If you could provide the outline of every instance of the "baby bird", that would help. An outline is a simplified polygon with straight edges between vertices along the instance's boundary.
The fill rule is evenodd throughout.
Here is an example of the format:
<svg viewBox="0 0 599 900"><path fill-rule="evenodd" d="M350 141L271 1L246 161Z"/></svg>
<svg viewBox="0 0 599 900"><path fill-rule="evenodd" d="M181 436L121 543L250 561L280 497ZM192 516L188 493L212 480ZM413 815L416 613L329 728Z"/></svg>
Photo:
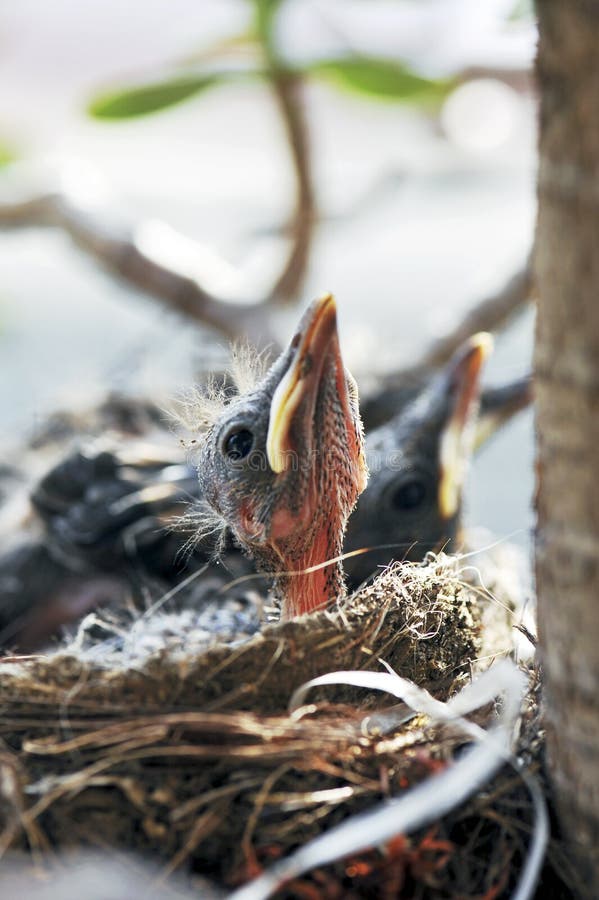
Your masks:
<svg viewBox="0 0 599 900"><path fill-rule="evenodd" d="M322 608L345 592L343 572L340 560L347 520L368 480L355 382L343 366L337 330L335 301L329 294L308 307L289 346L258 385L247 394L231 400L204 437L198 460L199 485L204 500L232 531L239 544L252 555L259 569L273 577L274 593L280 600L284 619Z"/></svg>
<svg viewBox="0 0 599 900"><path fill-rule="evenodd" d="M190 403L193 423L205 420L215 441L215 423L248 406L250 419L249 435L232 437L229 451L235 455L245 453L244 444L251 446L251 459L231 460L204 442L205 453L212 454L212 477L200 462L200 482L214 502L208 516L197 474L165 428L163 414L149 404L147 411L141 401L112 398L73 426L74 435L116 433L112 444L66 454L41 478L29 496L36 516L28 518L27 531L12 537L15 544L0 557L0 646L36 649L68 623L75 623L97 607L142 609L168 595L168 609L202 609L217 596L233 610L240 608L254 621L250 599L253 587L263 594L263 582L255 580L253 563L240 552L227 528L216 559L214 529L220 534L229 517L223 491L229 465L236 461L231 501L239 503L243 495L263 517L276 506L275 495L288 491L297 504L305 474L295 472L300 487L292 492L293 471L287 475L288 487L269 464L265 447L259 454L258 422L268 438L274 396L300 350L296 347L263 382L262 405L256 395L256 357L236 359L233 378L238 392L230 402L220 395ZM344 562L351 589L394 559L421 560L428 550L448 546L452 550L459 535L463 479L474 440L475 449L531 400L531 376L482 391L480 410L476 413L481 366L489 344L485 337L475 337L461 347L449 364L402 407L391 421L368 434L367 458L372 470L370 481L348 523L344 551L359 551ZM291 532L286 538L287 556L296 555L299 562L283 562L265 540L262 553L274 554L280 585L296 586L302 577L315 589L327 575L341 584L340 569L332 565L303 576L283 576L281 566L304 569L303 558L314 565L320 549L305 547ZM298 437L301 386L287 379L289 407L278 392L286 416L273 422L272 436L287 434L291 452L294 442L316 444L319 432L309 429ZM352 380L348 375L346 401L341 402L341 433L345 407L350 431L359 431ZM189 526L197 532L189 549L186 532L172 527L185 508L191 509ZM294 513L278 513L271 526L280 533L285 518L291 522ZM321 545L329 543L323 521L313 527ZM331 342L328 362L322 373L325 379L339 346ZM315 416L322 416L323 400L313 400ZM300 458L289 452L290 467L298 469ZM322 501L316 513L328 516L329 510ZM336 554L323 548L322 561ZM243 509L235 516L243 528ZM256 404L263 412L262 419L254 414Z"/></svg>
<svg viewBox="0 0 599 900"><path fill-rule="evenodd" d="M448 365L433 379L432 383L390 421L369 434L366 444L366 456L371 473L368 489L360 499L352 516L344 550L349 553L366 548L373 549L346 558L346 567L352 586L356 586L393 559L421 560L427 551L448 546L451 551L460 527L462 493L465 477L475 442L482 366L492 346L491 337L485 333L476 334L460 347ZM502 401L507 402L505 391L487 402L487 416L499 415Z"/></svg>

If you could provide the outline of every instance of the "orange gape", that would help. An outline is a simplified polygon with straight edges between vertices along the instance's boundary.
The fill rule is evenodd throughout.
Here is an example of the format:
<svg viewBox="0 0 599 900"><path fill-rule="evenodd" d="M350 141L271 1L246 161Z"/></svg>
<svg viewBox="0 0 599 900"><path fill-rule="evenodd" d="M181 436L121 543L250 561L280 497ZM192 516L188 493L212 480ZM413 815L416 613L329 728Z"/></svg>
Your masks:
<svg viewBox="0 0 599 900"><path fill-rule="evenodd" d="M296 573L289 577L286 590L284 616L289 618L312 612L325 606L343 591L343 582L339 577L339 563L335 557L326 532L320 532L315 538L302 568L296 569ZM335 561L327 565L321 564L331 559Z"/></svg>

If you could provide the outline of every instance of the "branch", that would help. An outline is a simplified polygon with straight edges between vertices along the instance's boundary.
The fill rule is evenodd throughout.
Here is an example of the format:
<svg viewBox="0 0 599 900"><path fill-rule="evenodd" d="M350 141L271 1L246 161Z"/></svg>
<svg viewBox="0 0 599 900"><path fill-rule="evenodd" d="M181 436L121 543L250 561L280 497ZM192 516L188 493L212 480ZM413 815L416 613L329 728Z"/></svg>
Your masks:
<svg viewBox="0 0 599 900"><path fill-rule="evenodd" d="M205 288L200 277L189 272L189 260L194 254L200 263L210 255L213 262L220 262L205 246L179 235L166 224L156 221L127 226L114 221L103 207L83 202L75 194L65 190L44 193L11 202L0 203L0 228L9 229L37 227L57 227L69 235L77 246L113 275L165 303L173 310L194 320L211 326L230 338L246 337L259 349L277 344L270 320L275 300L270 298L254 303L240 303L217 296ZM167 238L171 245L176 244L167 261L164 251L164 241L158 238Z"/></svg>
<svg viewBox="0 0 599 900"><path fill-rule="evenodd" d="M312 240L314 222L316 217L315 194L312 178L308 130L300 95L302 84L301 78L296 74L278 69L272 73L271 85L285 126L296 182L296 194L295 209L291 226L292 243L287 260L280 275L273 286L270 298L285 302L295 299L303 282L306 272Z"/></svg>
<svg viewBox="0 0 599 900"><path fill-rule="evenodd" d="M275 353L279 345L272 328L272 311L279 305L275 291L266 299L252 303L229 301L207 290L198 275L191 275L185 261L206 259L209 252L205 246L176 233L165 222L143 222L129 227L116 223L102 206L86 204L66 189L62 191L44 193L10 202L0 203L0 228L57 227L67 233L80 248L118 278L165 302L170 308L198 322L210 325L232 340L243 336L260 350L270 345ZM527 263L497 294L483 301L470 311L452 332L434 343L415 365L383 376L376 391L362 401L362 412L367 429L386 422L417 392L433 371L446 363L464 340L477 331L496 330L504 325L532 295L531 266ZM280 279L292 287L294 279L301 278L307 259L309 238L303 225L303 239L295 241L288 265ZM164 253L165 244L172 245L167 260ZM304 187L301 192L311 194L310 187ZM212 253L212 262L219 259Z"/></svg>
<svg viewBox="0 0 599 900"><path fill-rule="evenodd" d="M310 254L315 216L315 201L311 170L307 126L299 95L301 81L299 77L282 69L274 69L271 82L286 130L296 181L295 209L291 226L291 244L283 267L266 298L252 303L240 303L218 295L207 289L201 276L190 274L189 258L201 260L207 257L222 268L226 265L204 246L178 234L164 222L143 222L127 227L114 222L105 209L84 202L68 188L43 192L15 201L0 202L0 228L57 227L67 233L77 246L113 275L163 302L178 313L213 327L230 339L242 337L249 340L259 351L269 346L275 351L280 347L271 323L272 310L296 297L304 279ZM167 259L162 248L166 241L171 249ZM148 241L150 227L154 240Z"/></svg>
<svg viewBox="0 0 599 900"><path fill-rule="evenodd" d="M419 366L436 368L445 364L465 339L480 331L494 331L505 326L509 319L531 298L533 291L532 268L529 260L524 267L512 276L498 292L482 301L468 313L452 332L435 342L419 362Z"/></svg>
<svg viewBox="0 0 599 900"><path fill-rule="evenodd" d="M431 372L446 364L461 344L474 333L481 331L495 331L503 327L531 298L534 289L530 259L524 267L510 278L498 293L482 301L465 315L454 330L432 344L415 364L388 374L381 378L377 389L362 401L361 407L365 425L369 430L389 420L422 385L430 376Z"/></svg>
<svg viewBox="0 0 599 900"><path fill-rule="evenodd" d="M505 385L484 388L481 393L480 400L480 407L475 429L474 448L478 449L484 444L506 423L517 414L528 407L533 401L534 395L533 376L530 372L520 378Z"/></svg>

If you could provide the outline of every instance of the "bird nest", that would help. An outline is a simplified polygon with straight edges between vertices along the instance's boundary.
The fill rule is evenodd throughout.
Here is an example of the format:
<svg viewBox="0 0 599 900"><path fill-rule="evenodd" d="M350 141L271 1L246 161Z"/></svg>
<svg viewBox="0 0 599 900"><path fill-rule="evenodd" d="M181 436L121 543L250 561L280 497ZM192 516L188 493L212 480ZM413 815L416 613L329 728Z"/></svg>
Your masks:
<svg viewBox="0 0 599 900"><path fill-rule="evenodd" d="M382 670L381 661L440 700L454 696L470 679L478 659L490 658L510 645L510 625L502 608L487 602L460 578L456 563L442 556L420 566L397 565L335 609L268 626L252 637L222 642L194 625L193 614L157 615L127 635L90 647L79 640L49 656L3 660L0 669L0 850L24 849L43 861L58 849L86 846L134 851L162 861L164 877L178 870L194 873L229 891L320 833L444 770L464 744L463 733L422 716L400 715L397 699L348 686L318 688L300 714L288 715L289 697L305 681L335 670ZM277 896L316 898L424 896L445 897L499 897L513 885L513 873L526 848L531 805L520 779L504 769L484 792L429 827L319 868L289 883ZM532 711L521 735L537 733ZM478 718L482 724L495 713L487 706Z"/></svg>

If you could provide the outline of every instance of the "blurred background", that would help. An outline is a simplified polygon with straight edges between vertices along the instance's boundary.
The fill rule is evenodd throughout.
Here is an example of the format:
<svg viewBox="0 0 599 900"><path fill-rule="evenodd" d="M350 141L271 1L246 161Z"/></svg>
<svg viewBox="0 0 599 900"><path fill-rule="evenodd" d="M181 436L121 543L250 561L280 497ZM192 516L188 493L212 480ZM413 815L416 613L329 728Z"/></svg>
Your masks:
<svg viewBox="0 0 599 900"><path fill-rule="evenodd" d="M523 265L531 246L535 212L535 98L530 76L536 33L529 3L506 0L133 0L83 4L75 0L0 2L0 204L26 192L66 190L115 223L143 224L144 241L166 261L193 275L217 297L252 303L273 290L300 227L309 230L304 279L291 286L302 306L326 290L337 295L346 362L366 389L375 376L415 362L421 352ZM53 409L87 403L113 388L144 394L161 403L223 357L226 337L178 315L163 303L106 273L58 228L3 229L0 220L0 412L3 438L13 442L36 427ZM470 481L466 520L527 547L532 483L532 414L519 416L478 455ZM499 337L486 379L490 383L516 378L530 367L533 321L528 307ZM297 168L275 82L292 79L301 133L311 210L296 204ZM284 342L297 316L297 307L287 303L274 312L275 329Z"/></svg>

